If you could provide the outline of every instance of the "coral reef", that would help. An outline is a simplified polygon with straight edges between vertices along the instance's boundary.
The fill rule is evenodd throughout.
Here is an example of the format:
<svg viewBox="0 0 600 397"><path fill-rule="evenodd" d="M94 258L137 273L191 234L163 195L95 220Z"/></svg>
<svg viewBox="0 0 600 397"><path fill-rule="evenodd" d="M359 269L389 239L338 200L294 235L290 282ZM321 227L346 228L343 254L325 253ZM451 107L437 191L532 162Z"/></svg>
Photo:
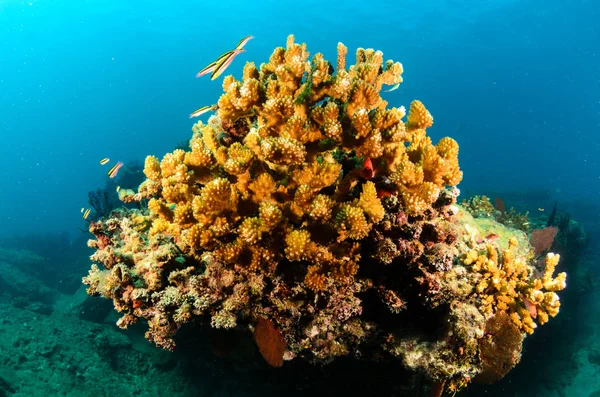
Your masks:
<svg viewBox="0 0 600 397"><path fill-rule="evenodd" d="M382 87L401 83L402 64L384 59L380 50L357 49L355 65L346 66L347 47L338 44L337 70L319 52L310 58L305 44L297 44L290 35L285 48L276 48L266 64L246 63L241 80L225 76L216 116L194 125L189 150L177 149L161 158L147 156L144 167L145 181L123 201L147 202L147 208L120 208L90 225L93 267L83 280L90 294L110 298L122 316L117 324L124 329L142 318L148 323L147 338L162 348L174 350L179 329L205 326L217 329L253 330L261 354L273 366L293 359L326 364L343 355L375 361L400 361L409 370L435 383L434 389L458 390L479 374L492 373L495 380L503 376L489 355L493 349L483 338L502 339L501 352L518 362L522 332L530 333L559 311L557 291L565 287L565 274L553 275L559 256L550 253L538 264L524 232L505 226L491 218L474 218L456 202L462 174L458 164L458 143L447 136L435 144L426 133L434 118L420 101L412 101L407 115L404 107L390 107L380 94ZM498 321L508 322L521 338L494 331Z"/></svg>

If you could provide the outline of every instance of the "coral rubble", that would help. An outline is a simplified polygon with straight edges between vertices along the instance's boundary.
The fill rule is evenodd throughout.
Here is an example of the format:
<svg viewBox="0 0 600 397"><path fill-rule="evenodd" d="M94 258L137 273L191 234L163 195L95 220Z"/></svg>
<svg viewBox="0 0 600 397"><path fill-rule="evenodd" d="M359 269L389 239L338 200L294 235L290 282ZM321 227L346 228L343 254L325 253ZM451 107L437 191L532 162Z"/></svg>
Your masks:
<svg viewBox="0 0 600 397"><path fill-rule="evenodd" d="M553 275L559 256L549 253L540 262L523 232L489 219L477 219L456 203L462 174L458 162L458 143L449 136L434 144L426 132L434 118L420 101L412 101L407 115L404 107L390 107L380 94L382 86L401 83L402 64L385 59L380 51L358 48L354 65L346 66L347 47L338 44L337 69L319 53L310 58L306 46L289 37L285 48L276 48L266 64L246 63L241 80L225 76L216 116L194 125L188 150L178 149L162 158L147 156L143 173L148 177L128 199L148 204L140 209L118 209L90 225L93 267L84 279L89 294L110 298L122 316L117 324L124 329L142 317L148 323L147 339L166 349L174 349L179 328L205 325L215 328L252 330L264 358L276 367L286 360L304 360L323 364L343 355L382 362L395 360L441 387L456 390L477 377L487 382L499 379L519 361L523 336L558 313L559 301L555 292L565 288L565 274Z"/></svg>

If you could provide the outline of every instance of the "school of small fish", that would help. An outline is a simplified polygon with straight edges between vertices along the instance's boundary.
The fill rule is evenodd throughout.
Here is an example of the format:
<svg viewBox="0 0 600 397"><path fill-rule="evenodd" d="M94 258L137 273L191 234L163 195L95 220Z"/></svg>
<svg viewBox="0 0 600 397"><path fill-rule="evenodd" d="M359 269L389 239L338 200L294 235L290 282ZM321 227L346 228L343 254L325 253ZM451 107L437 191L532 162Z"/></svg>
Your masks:
<svg viewBox="0 0 600 397"><path fill-rule="evenodd" d="M249 41L255 37L252 36L248 36L243 38L234 49L226 52L220 56L214 61L197 73L196 77L200 77L206 74L211 73L211 80L214 80L220 76L227 68L231 63L236 56L245 51L243 48L247 43Z"/></svg>
<svg viewBox="0 0 600 397"><path fill-rule="evenodd" d="M123 167L124 163L118 160L117 164L112 167L108 172L108 176L111 178L115 178L117 175L120 169ZM80 211L83 215L82 214L83 219L87 220L91 212L91 208L87 208L87 209L82 207ZM100 160L100 165L105 165L109 163L111 159L107 157ZM121 187L117 186L116 190L118 194Z"/></svg>
<svg viewBox="0 0 600 397"><path fill-rule="evenodd" d="M245 51L244 47L247 43L249 41L255 37L251 36L245 36L234 49L227 51L197 73L196 78L211 73L211 80L214 80L220 76L229 66L232 63L236 56ZM207 112L217 110L218 106L215 104L201 107L190 114L190 118L197 117Z"/></svg>
<svg viewBox="0 0 600 397"><path fill-rule="evenodd" d="M244 46L254 37L250 35L243 38L234 49L227 51L196 74L196 77L200 77L207 74L211 73L211 80L214 80L220 76L229 66L238 54L245 52ZM215 105L202 106L190 114L190 118L198 117L199 116L210 111L214 111L218 109L218 105L214 104ZM119 160L108 172L109 178L115 178L124 164ZM83 219L87 219L91 212L91 208L81 208L80 212L82 213ZM110 158L107 157L100 160L100 164L105 165L110 162ZM121 186L117 186L116 190L118 194L121 190Z"/></svg>

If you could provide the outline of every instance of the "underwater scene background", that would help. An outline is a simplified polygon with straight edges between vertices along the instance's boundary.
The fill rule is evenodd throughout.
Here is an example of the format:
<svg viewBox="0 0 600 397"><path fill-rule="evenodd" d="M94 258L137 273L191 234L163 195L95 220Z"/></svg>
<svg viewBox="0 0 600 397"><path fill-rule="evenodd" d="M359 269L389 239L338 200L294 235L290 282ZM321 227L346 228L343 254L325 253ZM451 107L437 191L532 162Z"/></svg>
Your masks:
<svg viewBox="0 0 600 397"><path fill-rule="evenodd" d="M599 291L600 185L600 38L598 1L383 1L378 3L305 1L221 2L26 1L4 0L0 2L0 213L0 396L116 396L253 396L359 394L370 396L600 396L600 298ZM228 58L231 63L220 77L194 76L250 34L254 37ZM292 112L301 125L318 125L323 135L302 138L287 123ZM215 104L198 118L189 118L194 109ZM226 261L244 263L248 252L248 274ZM355 60L357 48L381 50L383 58L363 50ZM515 332L501 340L496 326ZM111 178L107 174L119 160L123 165ZM561 256L554 272L553 252Z"/></svg>

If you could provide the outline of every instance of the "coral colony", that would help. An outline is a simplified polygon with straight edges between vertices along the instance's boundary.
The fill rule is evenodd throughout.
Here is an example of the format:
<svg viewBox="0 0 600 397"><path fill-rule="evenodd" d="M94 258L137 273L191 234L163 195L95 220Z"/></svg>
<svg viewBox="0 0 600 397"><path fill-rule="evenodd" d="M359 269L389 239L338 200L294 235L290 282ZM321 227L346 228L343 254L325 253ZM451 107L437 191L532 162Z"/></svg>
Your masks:
<svg viewBox="0 0 600 397"><path fill-rule="evenodd" d="M147 156L144 171L147 178L136 190L121 189L120 199L145 203L141 210L120 208L90 225L93 266L84 280L90 294L111 299L122 316L117 325L124 328L142 318L148 322L147 339L168 350L176 349L176 332L190 322L223 329L247 329L265 358L274 367L292 359L324 364L342 356L360 356L362 360L395 361L430 380L433 396L459 389L472 380L487 383L498 381L519 362L524 337L559 312L560 302L556 292L565 288L566 273L553 274L560 256L534 251L524 232L489 219L480 220L456 201L462 174L458 164L458 142L446 136L434 145L426 133L434 118L420 101L412 101L406 118L404 107L392 107L379 95L383 87L401 84L402 64L384 59L381 51L358 48L354 66L346 65L347 47L339 43L336 68L318 52L310 60L305 44L297 44L290 35L285 48L276 48L266 64L246 63L241 80L225 76L222 94L208 123L198 122L193 127L189 152L179 149L162 157Z"/></svg>

